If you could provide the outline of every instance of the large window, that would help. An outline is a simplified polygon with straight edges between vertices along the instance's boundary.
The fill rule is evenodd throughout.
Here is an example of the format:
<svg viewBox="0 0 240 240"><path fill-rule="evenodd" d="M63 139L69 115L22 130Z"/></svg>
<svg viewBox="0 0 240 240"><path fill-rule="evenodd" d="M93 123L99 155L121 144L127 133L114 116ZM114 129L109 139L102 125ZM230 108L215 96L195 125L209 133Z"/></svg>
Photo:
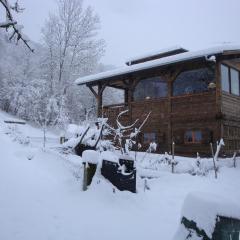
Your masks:
<svg viewBox="0 0 240 240"><path fill-rule="evenodd" d="M231 94L238 95L239 97L240 93L240 84L239 71L235 70L235 69L222 64L221 67L221 77L222 91L224 91Z"/></svg>
<svg viewBox="0 0 240 240"><path fill-rule="evenodd" d="M141 80L136 87L134 91L134 99L135 101L139 100L150 99L155 99L165 97L167 96L167 82L165 81L160 77L152 77L154 78L149 78Z"/></svg>
<svg viewBox="0 0 240 240"><path fill-rule="evenodd" d="M173 84L173 96L178 96L188 94L199 93L207 91L210 83L215 82L215 73L214 69L206 68L201 68L199 69L185 71L179 74L175 80Z"/></svg>

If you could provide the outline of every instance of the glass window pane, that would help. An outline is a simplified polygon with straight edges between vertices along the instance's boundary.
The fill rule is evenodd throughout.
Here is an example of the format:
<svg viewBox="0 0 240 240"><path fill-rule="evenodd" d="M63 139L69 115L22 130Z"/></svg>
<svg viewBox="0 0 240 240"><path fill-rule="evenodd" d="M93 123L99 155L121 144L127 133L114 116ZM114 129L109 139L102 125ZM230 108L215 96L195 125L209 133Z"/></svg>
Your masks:
<svg viewBox="0 0 240 240"><path fill-rule="evenodd" d="M229 80L228 67L224 66L226 65L221 65L221 80L222 90L228 92L229 92L229 86L230 88L229 84Z"/></svg>
<svg viewBox="0 0 240 240"><path fill-rule="evenodd" d="M239 72L234 69L231 68L230 70L231 76L231 92L232 94L239 95Z"/></svg>
<svg viewBox="0 0 240 240"><path fill-rule="evenodd" d="M199 68L201 69L196 69L182 72L178 75L173 84L173 96L178 96L188 94L205 92L208 91L208 87L210 82L215 82L215 74L214 69L206 68Z"/></svg>
<svg viewBox="0 0 240 240"><path fill-rule="evenodd" d="M156 142L156 133L144 133L144 143L147 143Z"/></svg>
<svg viewBox="0 0 240 240"><path fill-rule="evenodd" d="M155 99L159 98L166 97L168 92L167 86L167 82L165 81L160 77L155 77L151 78L147 78L140 81L137 85L134 91L134 100L138 100L151 99Z"/></svg>
<svg viewBox="0 0 240 240"><path fill-rule="evenodd" d="M199 130L197 130L193 131L189 130L185 132L185 137L184 135L185 141L185 143L200 143L202 140L202 132Z"/></svg>
<svg viewBox="0 0 240 240"><path fill-rule="evenodd" d="M186 131L185 134L185 142L191 143L192 141L193 143L192 132L193 131Z"/></svg>
<svg viewBox="0 0 240 240"><path fill-rule="evenodd" d="M196 131L194 132L195 138L195 142L201 142L202 138L202 134L201 131Z"/></svg>

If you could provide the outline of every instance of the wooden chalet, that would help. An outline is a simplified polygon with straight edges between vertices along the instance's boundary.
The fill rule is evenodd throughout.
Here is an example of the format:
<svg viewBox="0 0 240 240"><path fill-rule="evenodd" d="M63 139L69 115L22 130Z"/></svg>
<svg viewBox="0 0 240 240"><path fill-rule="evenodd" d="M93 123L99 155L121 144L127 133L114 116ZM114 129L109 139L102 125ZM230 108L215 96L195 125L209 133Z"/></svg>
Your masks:
<svg viewBox="0 0 240 240"><path fill-rule="evenodd" d="M180 47L176 47L148 55L133 59L127 60L126 66L121 68L81 78L75 81L79 85L85 85L90 88L97 100L98 110L99 116L103 116L109 119L110 124L114 124L117 115L123 110L128 109L128 113L123 117L123 121L132 122L138 119L143 119L151 110L151 116L144 127L140 139L142 145L146 147L151 141L155 141L158 145L158 152L170 152L173 140L175 143L175 153L182 155L194 155L198 152L203 155L210 155L210 142L215 143L223 137L225 143L224 152L231 154L235 151L240 149L240 80L239 76L240 68L240 46L235 46L223 45L223 46L192 52ZM102 98L104 90L109 87L124 90L124 98L122 103L112 105L104 106Z"/></svg>

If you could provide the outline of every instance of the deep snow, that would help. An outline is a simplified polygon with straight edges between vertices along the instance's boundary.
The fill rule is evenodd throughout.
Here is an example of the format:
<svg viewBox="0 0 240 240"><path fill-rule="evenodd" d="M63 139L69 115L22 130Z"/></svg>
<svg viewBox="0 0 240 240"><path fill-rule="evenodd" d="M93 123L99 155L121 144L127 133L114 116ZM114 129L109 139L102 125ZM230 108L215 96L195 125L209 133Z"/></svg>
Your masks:
<svg viewBox="0 0 240 240"><path fill-rule="evenodd" d="M77 157L65 157L57 153L52 149L41 150L41 141L38 146L29 144L25 146L13 141L12 137L4 133L5 129L3 121L6 115L0 112L0 144L1 148L0 167L0 240L43 240L47 239L58 240L77 240L81 239L88 240L103 239L107 240L130 239L161 239L168 240L172 239L179 226L184 199L192 191L204 192L207 196L213 194L226 197L235 202L240 199L240 167L238 162L238 168L221 167L218 179L214 179L214 175L212 171L206 176L195 176L185 173L171 174L170 171L160 169L154 170L146 170L152 174L156 173L157 178L146 180L150 190L144 191L144 180L138 178L138 194L126 192L113 191L113 186L102 178L95 178L89 190L85 192L81 192L81 160ZM35 135L41 137L42 133L39 129L32 129ZM184 162L184 157L178 159ZM31 129L27 124L26 129Z"/></svg>

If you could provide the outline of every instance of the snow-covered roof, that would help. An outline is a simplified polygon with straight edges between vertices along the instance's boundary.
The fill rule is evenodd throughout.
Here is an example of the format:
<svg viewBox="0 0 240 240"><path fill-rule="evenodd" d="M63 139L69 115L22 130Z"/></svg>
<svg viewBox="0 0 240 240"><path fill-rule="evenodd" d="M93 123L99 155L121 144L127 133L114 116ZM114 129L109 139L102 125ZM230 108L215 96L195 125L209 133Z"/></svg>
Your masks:
<svg viewBox="0 0 240 240"><path fill-rule="evenodd" d="M181 50L185 52L187 51L187 50L180 46L176 45L177 46L174 46L156 51L149 52L142 55L139 55L132 58L126 60L126 63L129 63L137 61L143 59L150 58L155 56L164 54L176 51L181 51Z"/></svg>
<svg viewBox="0 0 240 240"><path fill-rule="evenodd" d="M196 59L203 57L209 57L213 55L222 54L226 51L229 51L240 50L240 45L221 45L223 46L219 46L202 50L196 51L191 51L175 55L162 58L150 61L120 68L104 72L99 73L94 75L85 76L80 78L75 81L76 84L81 85L114 77L136 72L143 70L164 66L172 64L191 60Z"/></svg>

